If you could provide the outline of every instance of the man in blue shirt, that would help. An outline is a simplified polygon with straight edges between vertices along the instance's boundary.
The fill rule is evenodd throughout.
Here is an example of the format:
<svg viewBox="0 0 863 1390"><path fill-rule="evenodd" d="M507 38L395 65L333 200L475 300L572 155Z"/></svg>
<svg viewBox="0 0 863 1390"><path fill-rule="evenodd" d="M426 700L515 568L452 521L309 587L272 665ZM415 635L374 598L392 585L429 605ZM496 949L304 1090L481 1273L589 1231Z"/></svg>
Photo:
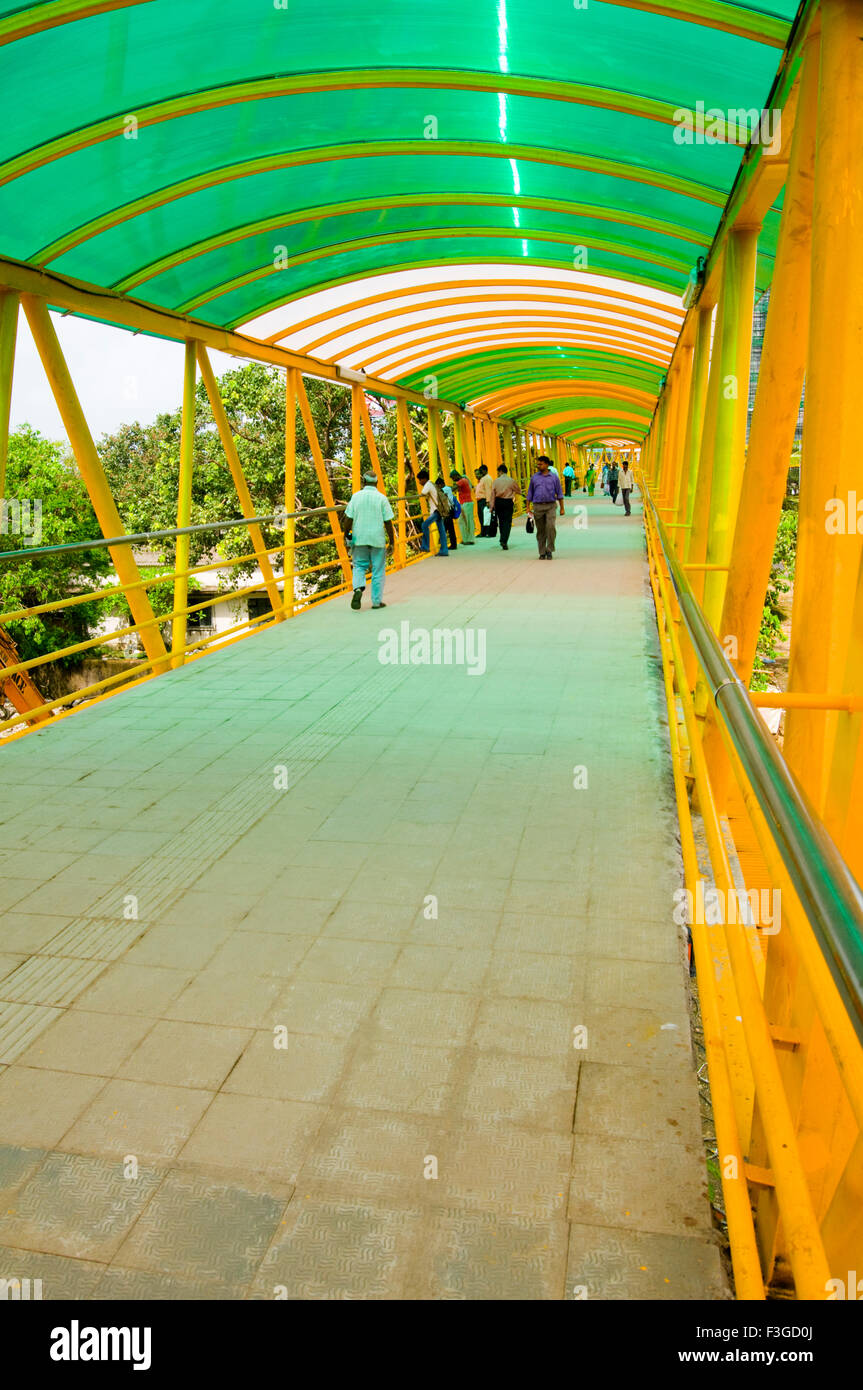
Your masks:
<svg viewBox="0 0 863 1390"><path fill-rule="evenodd" d="M550 471L551 460L545 454L537 457L537 472L531 477L527 494L527 514L534 515L536 523L536 537L540 559L553 559L556 534L556 514L558 507L561 516L565 515L563 495L559 478L556 473Z"/></svg>
<svg viewBox="0 0 863 1390"><path fill-rule="evenodd" d="M565 496L568 497L571 495L572 483L575 476L575 472L569 461L564 468L563 473L565 492Z"/></svg>
<svg viewBox="0 0 863 1390"><path fill-rule="evenodd" d="M341 517L341 524L345 535L351 534L353 547L353 591L351 609L360 610L367 571L371 570L371 586L372 608L386 607L382 600L386 560L386 545L394 545L393 510L387 498L377 490L377 476L373 473L362 475L363 488L352 495Z"/></svg>

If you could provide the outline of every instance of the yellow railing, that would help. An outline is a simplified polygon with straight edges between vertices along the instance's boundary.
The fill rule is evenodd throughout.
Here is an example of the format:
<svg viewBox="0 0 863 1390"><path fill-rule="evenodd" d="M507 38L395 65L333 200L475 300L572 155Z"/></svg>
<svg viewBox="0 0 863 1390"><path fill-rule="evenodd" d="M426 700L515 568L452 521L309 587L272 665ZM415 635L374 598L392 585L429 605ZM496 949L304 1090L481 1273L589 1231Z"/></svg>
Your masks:
<svg viewBox="0 0 863 1390"><path fill-rule="evenodd" d="M127 586L119 582L96 590L0 613L0 627L108 599L127 597L132 590L145 593L169 584L175 592L176 580L217 571L228 571L242 565L312 547L336 543L336 532L331 529L322 534L220 560L213 560L185 569L173 569ZM340 559L336 556L317 564L292 569L293 581L342 567L342 577L338 582L297 598L295 590L286 596L283 576L278 575L280 603L267 613L243 619L230 627L214 630L201 639L183 644L182 660L196 659L212 650L224 648L234 642L349 591L351 582ZM267 594L272 606L272 589L265 578L253 583L217 592L198 603L175 608L143 622L134 622L36 657L0 667L0 683L19 673L35 673L39 668L64 659L92 652L154 628L158 629L225 602L241 600L253 594ZM65 706L86 704L116 693L115 686L125 689L177 665L176 654L165 657L144 656L120 672L20 712L0 722L0 734L15 728L3 741L22 736L47 717L70 712ZM387 565L388 573L422 559L408 537L403 556L395 554ZM332 508L314 508L285 517L257 518L256 523L280 520L302 520L332 510L342 512L344 503ZM36 551L0 551L0 563L14 561L16 556L32 557ZM172 532L148 533L166 537L178 534L179 528ZM91 548L107 545L105 541L95 540ZM54 554L71 547L51 547ZM212 530L220 529L220 523L213 523Z"/></svg>
<svg viewBox="0 0 863 1390"><path fill-rule="evenodd" d="M806 1299L825 1299L861 1263L860 1193L863 1182L863 1048L861 1044L861 892L784 764L730 667L723 671L721 648L701 616L646 483L641 478L651 580L658 621L689 919L701 1005L721 1178L738 1298L761 1299L770 1288ZM739 880L728 850L729 826L717 811L683 647L699 665L723 739L733 779L774 889L768 921L742 920ZM784 1017L784 990L765 991L767 952L779 952L782 969L773 979L793 979L806 1002L791 1019ZM699 866L689 789L690 783L709 857L709 879ZM733 720L728 707L732 697L737 709Z"/></svg>

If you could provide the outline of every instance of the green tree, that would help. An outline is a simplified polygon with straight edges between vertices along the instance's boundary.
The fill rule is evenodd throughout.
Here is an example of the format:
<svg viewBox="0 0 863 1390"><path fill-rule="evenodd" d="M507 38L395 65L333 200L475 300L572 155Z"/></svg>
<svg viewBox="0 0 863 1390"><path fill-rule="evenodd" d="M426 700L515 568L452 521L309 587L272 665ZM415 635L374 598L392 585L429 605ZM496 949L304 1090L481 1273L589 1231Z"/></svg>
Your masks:
<svg viewBox="0 0 863 1390"><path fill-rule="evenodd" d="M26 425L10 436L6 488L6 502L29 503L32 518L34 504L41 504L41 546L61 545L91 539L100 533L87 491L67 450ZM31 558L27 552L38 547L26 543L27 538L9 524L10 510L7 506L0 541L0 611L6 613L93 591L101 586L112 568L107 550L98 549ZM85 641L104 612L104 602L96 601L7 623L6 629L24 661ZM82 656L59 659L65 669L81 664ZM40 668L36 668L32 676L38 685ZM22 558L7 559L10 551Z"/></svg>
<svg viewBox="0 0 863 1390"><path fill-rule="evenodd" d="M770 667L777 658L777 643L781 640L785 618L784 596L791 590L795 571L798 527L797 509L789 508L782 511L778 530L771 570L760 627L750 688L756 691L766 690L769 685Z"/></svg>
<svg viewBox="0 0 863 1390"><path fill-rule="evenodd" d="M182 415L181 408L159 416L151 426L128 425L100 440L100 454L126 529L137 532L175 528ZM219 388L256 515L272 515L284 506L285 383L281 371L255 362L223 375ZM191 516L191 524L239 519L243 516L203 383L197 385ZM307 378L306 385L311 411L336 502L346 501L350 493L351 395L342 386ZM215 555L226 560L250 553L251 544L244 526L223 532L203 532L191 537L190 556L193 567ZM298 508L313 509L324 505L304 426L298 410L296 442L296 488ZM308 581L311 592L331 585L338 571L336 546L331 541L298 551L298 568L327 563L328 567ZM297 521L297 541L327 534L334 519L322 515ZM239 587L255 568L254 558L224 572L224 588ZM152 542L152 549L166 566L174 566L175 543L172 539ZM263 528L267 548L280 545L284 532L271 524Z"/></svg>

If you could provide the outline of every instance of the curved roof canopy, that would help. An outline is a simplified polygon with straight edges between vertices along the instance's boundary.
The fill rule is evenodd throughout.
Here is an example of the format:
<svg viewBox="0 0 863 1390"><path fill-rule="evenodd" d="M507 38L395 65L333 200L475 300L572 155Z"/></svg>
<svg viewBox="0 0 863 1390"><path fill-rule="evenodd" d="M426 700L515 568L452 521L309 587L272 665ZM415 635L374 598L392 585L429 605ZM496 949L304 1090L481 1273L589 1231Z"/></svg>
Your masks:
<svg viewBox="0 0 863 1390"><path fill-rule="evenodd" d="M574 439L643 437L682 318L680 298L692 268L711 242L746 144L744 112L761 110L797 7L788 0L742 6L717 0L472 0L439 0L428 10L401 0L383 0L367 11L346 0L240 0L0 0L0 254L222 326L239 327L299 350L414 386L435 376L440 394ZM683 111L725 112L721 139L682 139ZM765 221L759 244L758 285L770 283L777 216Z"/></svg>

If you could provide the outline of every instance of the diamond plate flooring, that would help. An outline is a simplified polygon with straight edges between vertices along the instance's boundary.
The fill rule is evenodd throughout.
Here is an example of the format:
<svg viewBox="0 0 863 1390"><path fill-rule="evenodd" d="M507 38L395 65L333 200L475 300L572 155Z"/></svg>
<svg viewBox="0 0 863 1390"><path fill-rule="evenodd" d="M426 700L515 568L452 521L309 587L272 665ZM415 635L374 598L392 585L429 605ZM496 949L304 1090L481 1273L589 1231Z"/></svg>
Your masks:
<svg viewBox="0 0 863 1390"><path fill-rule="evenodd" d="M535 544L518 526L506 554L490 539L388 578L385 611L353 613L341 599L2 748L0 991L0 1278L41 1279L44 1299L691 1299L727 1297L711 1223L689 1035L686 973L672 899L681 877L658 657L639 521L594 498L585 529L561 521L555 562L538 565Z"/></svg>

